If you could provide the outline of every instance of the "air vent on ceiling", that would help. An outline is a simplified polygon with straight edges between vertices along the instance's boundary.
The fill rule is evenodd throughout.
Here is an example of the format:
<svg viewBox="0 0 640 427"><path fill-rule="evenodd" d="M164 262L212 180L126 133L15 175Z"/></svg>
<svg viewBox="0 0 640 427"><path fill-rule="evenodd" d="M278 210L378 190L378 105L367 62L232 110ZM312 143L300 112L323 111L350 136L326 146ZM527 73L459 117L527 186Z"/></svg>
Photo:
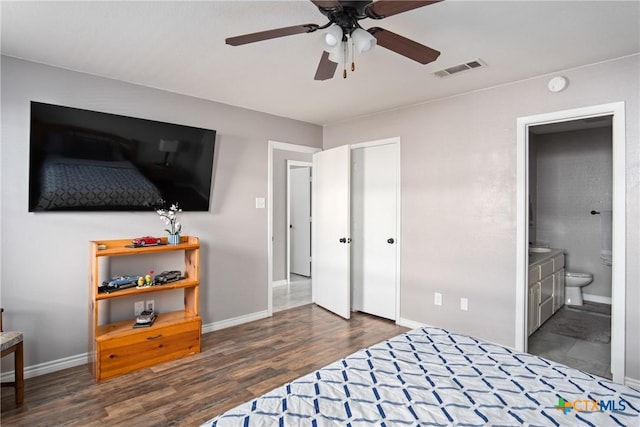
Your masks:
<svg viewBox="0 0 640 427"><path fill-rule="evenodd" d="M462 72L484 67L487 65L479 59L474 59L474 60L461 64L450 67L440 70L434 72L433 74L439 77L445 77Z"/></svg>

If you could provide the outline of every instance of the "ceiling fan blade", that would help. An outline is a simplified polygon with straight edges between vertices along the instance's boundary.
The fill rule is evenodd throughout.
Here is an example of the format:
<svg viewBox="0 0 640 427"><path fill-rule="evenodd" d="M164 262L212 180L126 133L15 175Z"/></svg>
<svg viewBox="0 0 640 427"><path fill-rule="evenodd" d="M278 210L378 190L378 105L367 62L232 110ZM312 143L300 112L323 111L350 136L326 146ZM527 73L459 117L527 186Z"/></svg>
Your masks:
<svg viewBox="0 0 640 427"><path fill-rule="evenodd" d="M302 24L304 25L299 25L275 29L227 38L225 41L228 45L236 46L261 41L281 37L303 33L307 33L315 31L320 27L315 24Z"/></svg>
<svg viewBox="0 0 640 427"><path fill-rule="evenodd" d="M441 0L433 0L429 1L417 0L411 0L407 1L399 0L379 0L371 3L365 7L364 12L369 18L376 19L380 19L414 9L440 2Z"/></svg>
<svg viewBox="0 0 640 427"><path fill-rule="evenodd" d="M368 30L376 39L378 45L393 51L408 58L412 59L422 64L427 64L436 60L440 54L440 52L392 32L378 27L373 27Z"/></svg>
<svg viewBox="0 0 640 427"><path fill-rule="evenodd" d="M324 50L315 75L314 80L325 80L333 78L338 64L329 60L329 53Z"/></svg>
<svg viewBox="0 0 640 427"><path fill-rule="evenodd" d="M326 11L338 11L343 9L342 5L339 1L335 0L312 0L310 1L320 9Z"/></svg>

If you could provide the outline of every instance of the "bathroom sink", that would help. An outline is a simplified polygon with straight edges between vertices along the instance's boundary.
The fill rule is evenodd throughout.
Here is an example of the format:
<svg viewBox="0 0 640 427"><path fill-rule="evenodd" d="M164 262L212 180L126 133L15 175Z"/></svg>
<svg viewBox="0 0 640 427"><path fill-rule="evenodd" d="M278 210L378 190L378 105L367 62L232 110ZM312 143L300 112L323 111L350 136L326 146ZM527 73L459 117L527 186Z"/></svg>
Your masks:
<svg viewBox="0 0 640 427"><path fill-rule="evenodd" d="M533 247L529 248L529 253L546 253L551 252L551 249L549 248L537 247Z"/></svg>

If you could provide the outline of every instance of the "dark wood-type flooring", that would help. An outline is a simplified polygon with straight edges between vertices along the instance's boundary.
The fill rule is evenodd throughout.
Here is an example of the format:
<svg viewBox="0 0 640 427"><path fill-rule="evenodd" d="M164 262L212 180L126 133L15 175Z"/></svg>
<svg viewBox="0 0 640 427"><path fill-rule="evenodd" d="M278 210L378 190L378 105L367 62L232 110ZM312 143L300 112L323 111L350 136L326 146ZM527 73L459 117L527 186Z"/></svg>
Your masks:
<svg viewBox="0 0 640 427"><path fill-rule="evenodd" d="M350 322L312 304L276 313L273 317L202 335L202 353L96 384L86 365L28 379L25 383L25 404L21 407L15 407L13 389L2 388L0 423L4 426L113 426L118 425L137 426L162 426L166 425L197 426L214 416L296 378L320 368L358 350L406 331L391 321L360 313L354 313Z"/></svg>

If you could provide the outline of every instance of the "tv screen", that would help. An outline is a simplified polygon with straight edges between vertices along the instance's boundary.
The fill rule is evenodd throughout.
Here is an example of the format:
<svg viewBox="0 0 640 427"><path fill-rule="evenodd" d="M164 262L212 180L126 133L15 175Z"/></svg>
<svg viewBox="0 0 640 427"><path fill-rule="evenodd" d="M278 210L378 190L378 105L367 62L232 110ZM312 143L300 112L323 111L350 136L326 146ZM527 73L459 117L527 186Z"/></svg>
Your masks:
<svg viewBox="0 0 640 427"><path fill-rule="evenodd" d="M209 211L216 130L212 130L36 102L31 102L29 193L29 212L58 211L147 211L176 204L185 211Z"/></svg>

